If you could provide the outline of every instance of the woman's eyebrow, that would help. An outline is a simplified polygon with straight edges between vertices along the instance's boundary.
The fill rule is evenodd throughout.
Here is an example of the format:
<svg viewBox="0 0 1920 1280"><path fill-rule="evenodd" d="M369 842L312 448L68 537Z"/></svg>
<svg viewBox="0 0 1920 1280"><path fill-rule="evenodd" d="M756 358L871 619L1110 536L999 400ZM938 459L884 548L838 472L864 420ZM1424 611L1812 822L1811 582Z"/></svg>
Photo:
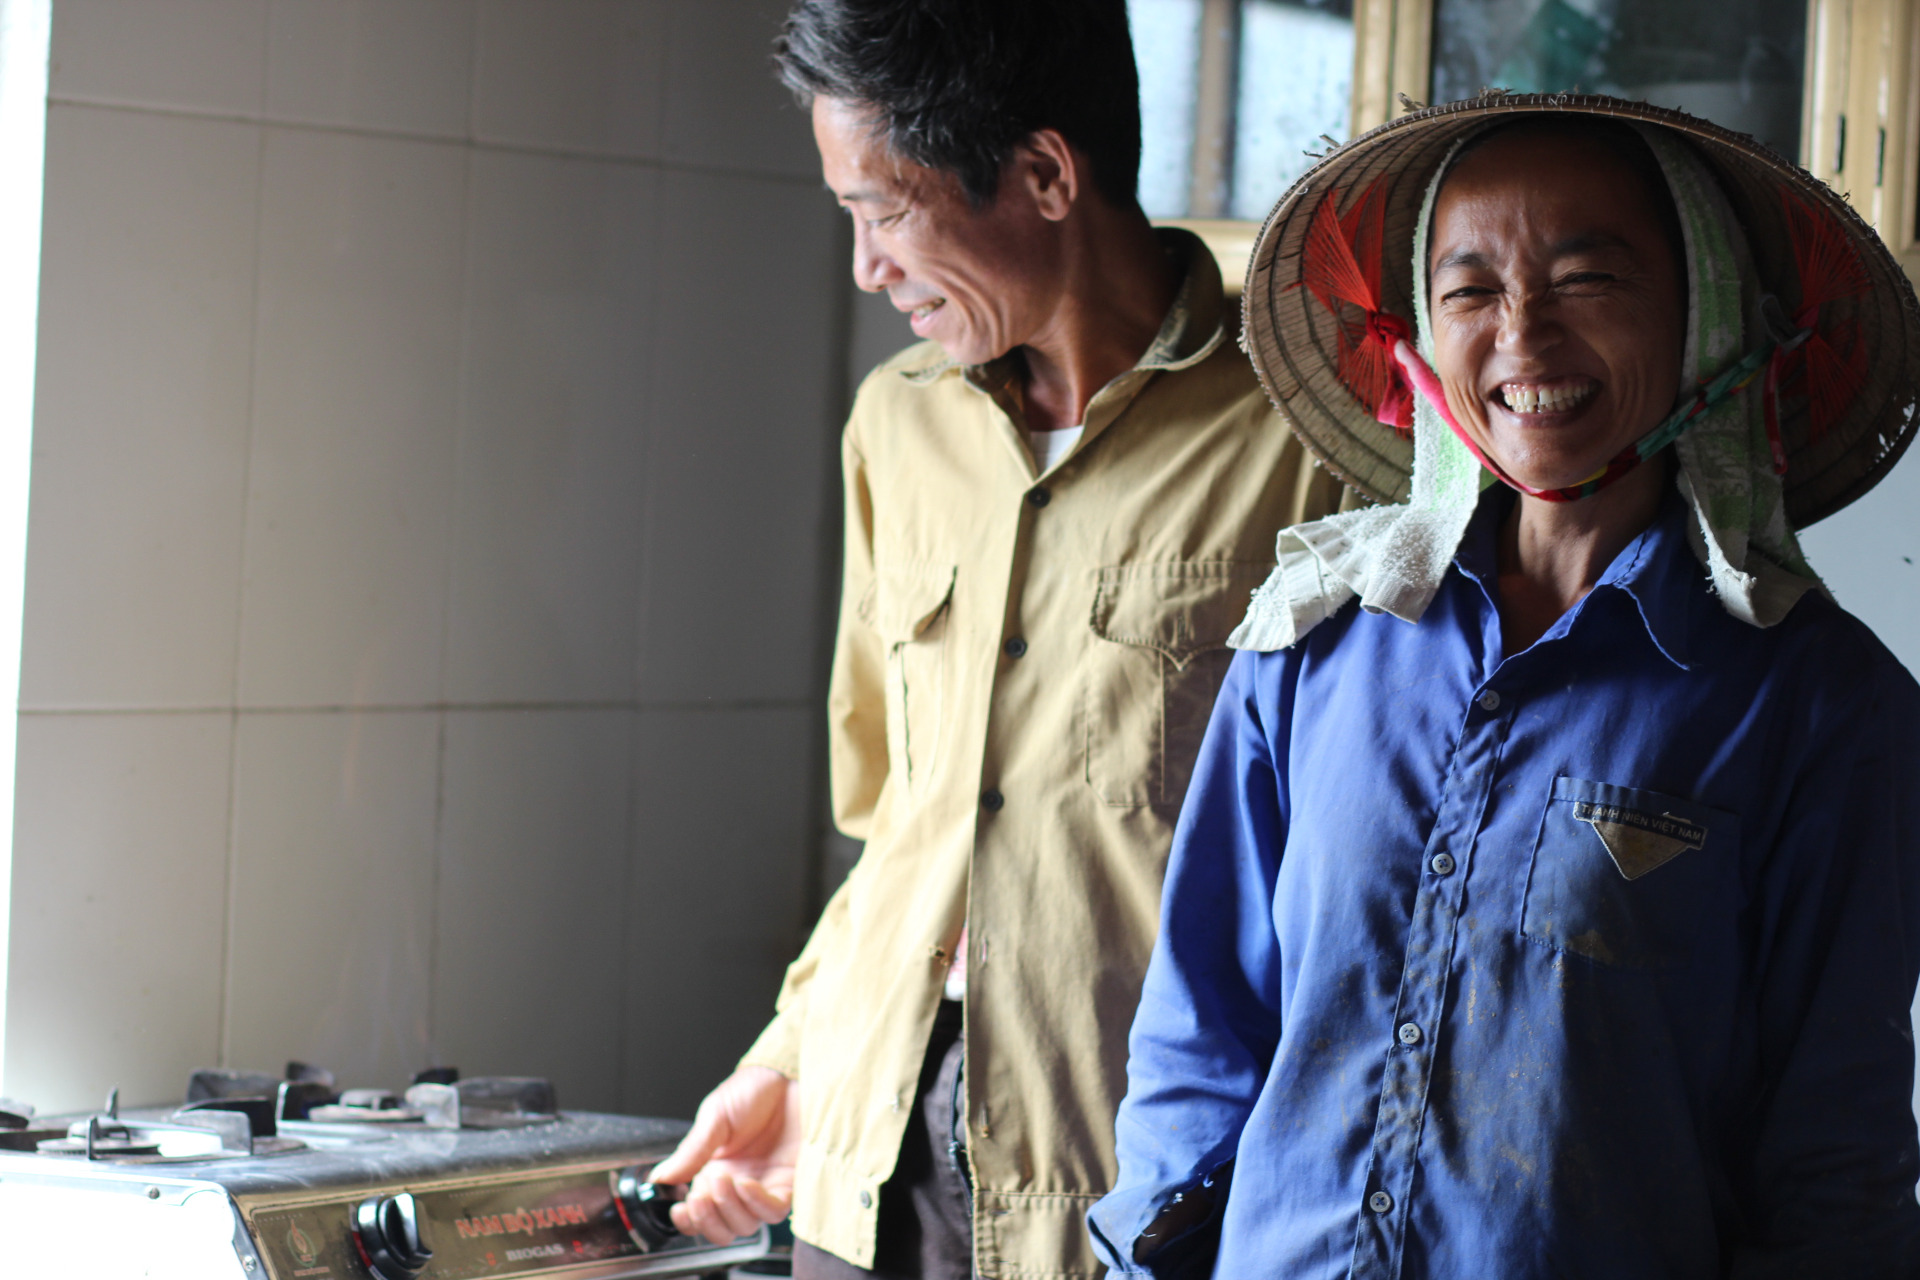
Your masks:
<svg viewBox="0 0 1920 1280"><path fill-rule="evenodd" d="M1469 249L1460 249L1446 255L1434 263L1431 271L1435 273L1450 268L1486 268L1490 266L1489 260L1480 252Z"/></svg>

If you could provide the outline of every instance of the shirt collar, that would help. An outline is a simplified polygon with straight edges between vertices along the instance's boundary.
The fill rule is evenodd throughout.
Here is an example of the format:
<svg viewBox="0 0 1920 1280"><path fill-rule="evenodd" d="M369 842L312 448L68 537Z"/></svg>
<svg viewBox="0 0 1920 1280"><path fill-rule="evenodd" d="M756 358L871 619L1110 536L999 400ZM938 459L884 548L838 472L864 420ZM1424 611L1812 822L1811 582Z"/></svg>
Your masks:
<svg viewBox="0 0 1920 1280"><path fill-rule="evenodd" d="M1226 301L1218 264L1195 234L1179 228L1155 228L1155 235L1183 278L1157 335L1129 373L1178 370L1190 367L1210 356L1225 338ZM981 365L965 366L943 357L923 367L901 371L904 378L916 384L928 383L948 374L962 375L971 385L991 395L1004 391L1015 381L1018 366L1013 352Z"/></svg>
<svg viewBox="0 0 1920 1280"><path fill-rule="evenodd" d="M1712 602L1711 593L1701 580L1698 560L1687 543L1687 508L1674 487L1669 485L1656 520L1617 555L1587 597L1547 633L1547 639L1566 632L1579 623L1596 597L1611 589L1630 599L1656 650L1682 670L1691 667L1690 642L1692 610L1703 600ZM1456 566L1470 579L1481 585L1491 606L1497 590L1497 550L1499 530L1518 496L1503 485L1492 485L1483 494L1455 557Z"/></svg>

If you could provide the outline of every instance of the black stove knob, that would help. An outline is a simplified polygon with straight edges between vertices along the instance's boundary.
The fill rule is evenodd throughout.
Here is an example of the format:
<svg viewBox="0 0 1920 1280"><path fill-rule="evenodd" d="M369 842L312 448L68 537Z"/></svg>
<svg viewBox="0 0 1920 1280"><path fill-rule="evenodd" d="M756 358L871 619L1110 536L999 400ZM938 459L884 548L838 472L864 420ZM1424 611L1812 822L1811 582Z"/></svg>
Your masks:
<svg viewBox="0 0 1920 1280"><path fill-rule="evenodd" d="M679 1189L647 1181L642 1176L641 1165L621 1169L616 1182L616 1206L631 1235L648 1253L660 1249L680 1234L670 1215L671 1206L680 1198Z"/></svg>
<svg viewBox="0 0 1920 1280"><path fill-rule="evenodd" d="M408 1192L394 1195L369 1197L357 1207L354 1217L356 1234L370 1270L378 1280L414 1280L424 1272L432 1254L421 1234L417 1202Z"/></svg>

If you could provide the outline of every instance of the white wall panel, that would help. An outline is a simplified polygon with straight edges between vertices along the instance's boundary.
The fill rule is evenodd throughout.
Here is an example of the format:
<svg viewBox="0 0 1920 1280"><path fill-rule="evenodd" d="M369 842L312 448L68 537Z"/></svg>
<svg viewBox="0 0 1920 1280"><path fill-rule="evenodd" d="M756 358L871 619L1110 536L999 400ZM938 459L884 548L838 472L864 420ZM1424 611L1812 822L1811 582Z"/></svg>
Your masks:
<svg viewBox="0 0 1920 1280"><path fill-rule="evenodd" d="M820 725L816 710L804 706L769 710L660 710L640 712L634 763L636 815L628 919L628 971L624 1106L641 1114L690 1115L701 1097L724 1077L768 1021L784 970L803 940L809 864L796 853L809 844Z"/></svg>
<svg viewBox="0 0 1920 1280"><path fill-rule="evenodd" d="M639 685L643 700L671 702L809 697L822 662L818 628L825 520L837 520L836 486L842 315L835 298L844 269L835 234L836 207L818 188L741 177L670 173L663 180L653 437L648 462L647 555Z"/></svg>
<svg viewBox="0 0 1920 1280"><path fill-rule="evenodd" d="M443 818L440 830L433 1042L436 1057L468 1074L538 1074L553 1079L564 1107L616 1110L620 1093L623 891L629 861L631 711L455 711L447 716Z"/></svg>
<svg viewBox="0 0 1920 1280"><path fill-rule="evenodd" d="M349 1086L403 1086L428 1058L430 954L433 943L433 848L441 725L439 714L428 712L242 713L235 741L232 914L229 927L224 1064L275 1072L290 1058L327 1065Z"/></svg>
<svg viewBox="0 0 1920 1280"><path fill-rule="evenodd" d="M225 714L192 715L62 715L22 717L20 725L8 1002L7 1089L46 1112L97 1107L116 1086L129 1106L182 1097L188 1072L218 1059L223 938L227 906L227 841L231 719Z"/></svg>
<svg viewBox="0 0 1920 1280"><path fill-rule="evenodd" d="M426 704L438 698L456 426L467 155L463 148L374 137L275 129L268 134L262 215L262 249L240 686L243 705Z"/></svg>
<svg viewBox="0 0 1920 1280"><path fill-rule="evenodd" d="M475 156L471 204L470 289L445 691L452 702L616 701L632 698L638 595L654 244L658 231L656 173L638 166L484 151Z"/></svg>
<svg viewBox="0 0 1920 1280"><path fill-rule="evenodd" d="M658 158L666 60L667 0L480 0L479 51L474 93L474 134L486 140L567 151Z"/></svg>
<svg viewBox="0 0 1920 1280"><path fill-rule="evenodd" d="M798 108L789 92L774 80L770 63L771 45L791 5L789 0L671 0L669 59L663 138L665 158L690 165L782 175L816 182L820 165L812 141L810 117Z"/></svg>
<svg viewBox="0 0 1920 1280"><path fill-rule="evenodd" d="M45 227L22 700L25 707L220 707L231 701L234 683L249 408L259 137L257 125L55 105L49 115L47 201L55 213Z"/></svg>
<svg viewBox="0 0 1920 1280"><path fill-rule="evenodd" d="M263 96L268 0L55 0L49 90L54 99L71 96L123 103L254 117L260 111Z"/></svg>
<svg viewBox="0 0 1920 1280"><path fill-rule="evenodd" d="M465 138L468 123L476 0L271 0L265 108L269 118L402 131Z"/></svg>

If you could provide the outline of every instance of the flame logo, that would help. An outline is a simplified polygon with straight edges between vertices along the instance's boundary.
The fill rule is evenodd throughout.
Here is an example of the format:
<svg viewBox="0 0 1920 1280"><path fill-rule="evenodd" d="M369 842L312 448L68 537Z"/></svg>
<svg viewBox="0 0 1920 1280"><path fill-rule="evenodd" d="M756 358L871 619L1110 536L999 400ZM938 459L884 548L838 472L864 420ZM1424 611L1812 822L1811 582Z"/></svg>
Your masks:
<svg viewBox="0 0 1920 1280"><path fill-rule="evenodd" d="M303 1266L309 1266L316 1262L318 1255L317 1249L310 1237L306 1235L296 1223L290 1227L287 1236L287 1243L297 1262Z"/></svg>

